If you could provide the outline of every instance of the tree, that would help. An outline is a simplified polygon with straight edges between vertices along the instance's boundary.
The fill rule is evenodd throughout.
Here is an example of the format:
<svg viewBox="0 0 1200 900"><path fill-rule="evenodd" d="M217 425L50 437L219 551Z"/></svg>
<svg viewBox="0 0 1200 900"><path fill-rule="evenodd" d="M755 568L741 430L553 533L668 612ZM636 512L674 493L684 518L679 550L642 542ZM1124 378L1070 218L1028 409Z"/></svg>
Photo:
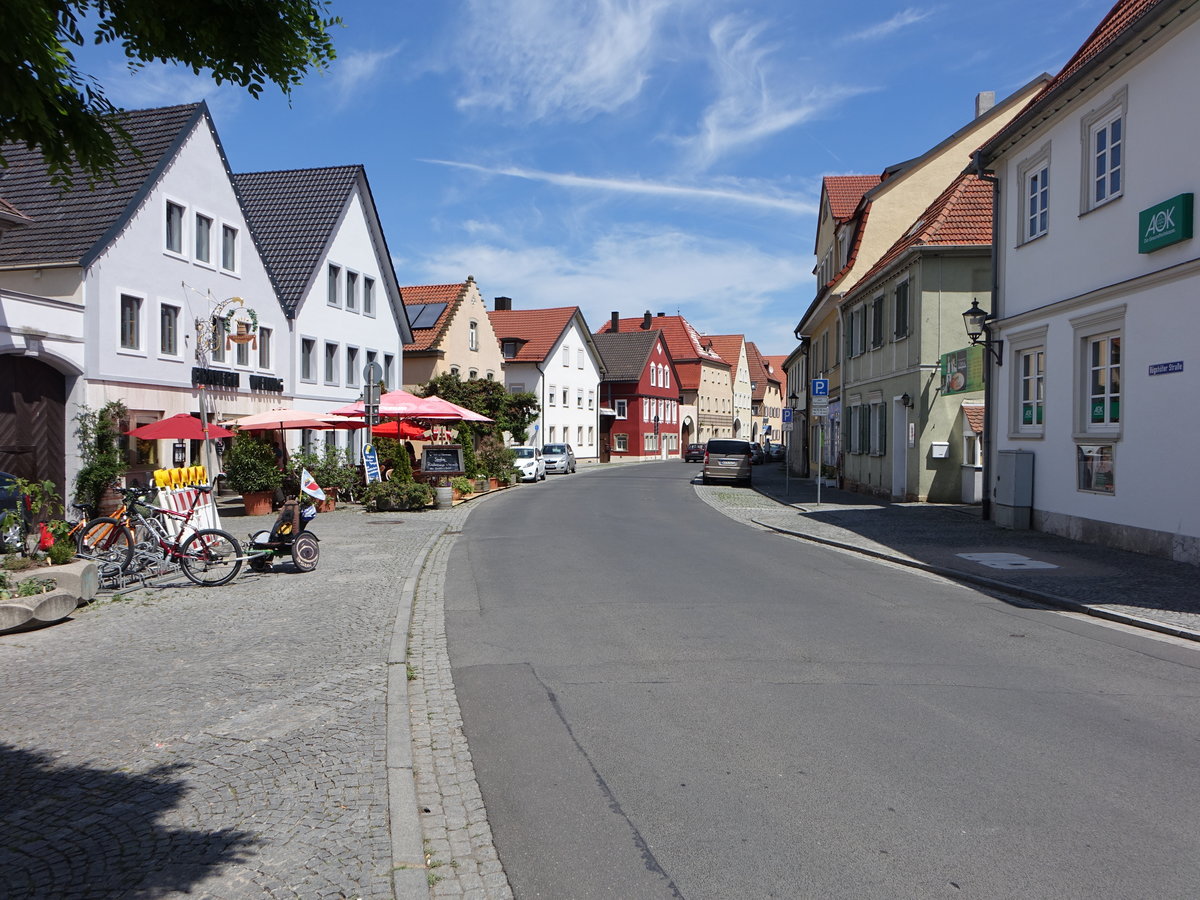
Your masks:
<svg viewBox="0 0 1200 900"><path fill-rule="evenodd" d="M288 96L310 68L324 69L335 56L329 29L342 21L328 15L330 0L228 0L224 3L163 2L159 0L5 0L0 5L0 143L15 141L40 149L55 180L69 184L74 167L94 181L116 166L119 142L128 145L128 136L117 120L119 110L107 99L99 82L77 69L72 48L84 46L86 29L97 44L120 42L132 69L153 61L182 63L197 74L207 69L218 84L230 81L257 97L269 81Z"/></svg>
<svg viewBox="0 0 1200 900"><path fill-rule="evenodd" d="M417 390L418 395L426 397L434 395L487 416L495 421L493 428L498 435L508 431L518 443L523 443L527 438L529 426L537 419L540 408L537 396L531 392L509 393L502 383L481 379L462 380L456 373L446 373L431 380ZM481 434L486 430L481 426L476 431Z"/></svg>

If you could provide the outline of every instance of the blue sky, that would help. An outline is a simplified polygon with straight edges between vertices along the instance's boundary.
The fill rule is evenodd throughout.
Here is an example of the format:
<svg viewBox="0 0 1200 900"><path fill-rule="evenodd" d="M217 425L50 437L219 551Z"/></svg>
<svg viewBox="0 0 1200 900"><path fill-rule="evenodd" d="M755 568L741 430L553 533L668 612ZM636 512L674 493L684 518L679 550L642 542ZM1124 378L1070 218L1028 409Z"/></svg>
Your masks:
<svg viewBox="0 0 1200 900"><path fill-rule="evenodd" d="M873 173L923 152L970 120L976 92L993 89L1001 99L1043 71L1056 72L1110 9L1111 0L997 0L991 3L931 3L675 0L446 0L436 4L334 0L333 11L345 20L333 34L339 57L327 73L310 76L288 101L272 90L259 99L175 67L153 66L131 75L113 48L80 52L81 68L100 79L113 102L130 109L207 99L235 172L364 163L401 284L451 283L474 275L485 297L512 296L515 308L579 305L593 331L614 311L681 313L707 333L743 333L766 354L788 354L795 346L791 331L815 293L813 242L821 180L824 175Z"/></svg>

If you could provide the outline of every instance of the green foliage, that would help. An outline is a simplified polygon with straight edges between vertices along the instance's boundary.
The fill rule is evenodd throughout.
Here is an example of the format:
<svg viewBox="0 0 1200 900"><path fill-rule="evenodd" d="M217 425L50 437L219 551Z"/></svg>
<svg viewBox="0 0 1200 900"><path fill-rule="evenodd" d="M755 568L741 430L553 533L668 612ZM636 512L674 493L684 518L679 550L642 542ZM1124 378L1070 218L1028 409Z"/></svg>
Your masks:
<svg viewBox="0 0 1200 900"><path fill-rule="evenodd" d="M434 498L433 490L427 485L413 482L401 482L393 480L386 482L375 482L368 485L361 492L362 501L371 511L379 511L387 509L412 510L420 510L430 505Z"/></svg>
<svg viewBox="0 0 1200 900"><path fill-rule="evenodd" d="M228 483L234 491L243 494L276 490L282 485L283 473L278 466L273 445L249 432L241 432L233 438L221 460Z"/></svg>
<svg viewBox="0 0 1200 900"><path fill-rule="evenodd" d="M0 12L0 143L15 141L40 149L54 179L69 184L77 169L92 182L128 161L129 136L121 124L118 109L108 100L99 81L77 69L73 49L88 43L120 43L132 71L154 61L177 62L196 74L208 70L216 83L233 82L257 98L269 81L288 96L310 68L325 69L335 56L329 29L342 21L328 15L330 0L240 0L235 4L161 2L157 0L5 0Z"/></svg>
<svg viewBox="0 0 1200 900"><path fill-rule="evenodd" d="M106 490L116 484L127 468L118 441L120 420L127 416L126 406L120 401L110 401L98 410L84 406L75 418L81 466L75 480L74 502L96 510Z"/></svg>
<svg viewBox="0 0 1200 900"><path fill-rule="evenodd" d="M444 399L482 414L494 420L494 426L483 423L473 426L481 434L488 431L502 437L504 432L510 432L518 443L524 443L528 438L528 428L537 419L540 409L537 397L533 392L509 393L502 383L483 379L471 379L464 382L457 374L447 373L432 379L415 392L423 397L436 394Z"/></svg>
<svg viewBox="0 0 1200 900"><path fill-rule="evenodd" d="M359 477L356 468L350 463L346 452L326 446L320 454L310 451L298 451L290 456L290 470L298 482L301 471L306 468L322 489L335 488L343 498L357 486Z"/></svg>
<svg viewBox="0 0 1200 900"><path fill-rule="evenodd" d="M465 474L469 478L476 478L484 473L475 451L475 426L470 423L461 423L457 432L457 440L463 447L463 462Z"/></svg>
<svg viewBox="0 0 1200 900"><path fill-rule="evenodd" d="M487 434L479 441L478 460L484 473L490 477L495 477L504 482L508 481L513 470L516 457L514 451L504 446L503 441L494 434Z"/></svg>
<svg viewBox="0 0 1200 900"><path fill-rule="evenodd" d="M61 516L64 511L62 499L58 493L53 482L49 480L39 482L22 479L16 479L14 485L17 491L28 496L30 505L30 513L32 522L44 521L56 515Z"/></svg>
<svg viewBox="0 0 1200 900"><path fill-rule="evenodd" d="M385 437L374 437L373 440L380 463L381 473L391 470L392 474L390 480L400 482L411 482L413 478L411 459L403 443L397 439Z"/></svg>
<svg viewBox="0 0 1200 900"><path fill-rule="evenodd" d="M450 482L452 488L462 494L469 494L474 492L474 483L472 479L465 476L455 476Z"/></svg>
<svg viewBox="0 0 1200 900"><path fill-rule="evenodd" d="M70 524L56 519L47 526L56 539L47 552L50 562L54 565L61 565L71 561L76 556L76 548L74 544L68 537Z"/></svg>

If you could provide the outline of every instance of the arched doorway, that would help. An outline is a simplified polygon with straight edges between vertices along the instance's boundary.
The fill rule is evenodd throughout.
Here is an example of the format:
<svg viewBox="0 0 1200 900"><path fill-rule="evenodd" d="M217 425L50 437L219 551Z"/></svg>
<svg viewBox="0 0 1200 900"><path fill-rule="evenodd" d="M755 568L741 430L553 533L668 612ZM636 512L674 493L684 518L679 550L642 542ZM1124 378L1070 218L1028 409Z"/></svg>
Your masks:
<svg viewBox="0 0 1200 900"><path fill-rule="evenodd" d="M65 496L66 384L63 374L40 360L24 356L0 355L0 470L28 480L52 480L61 496Z"/></svg>

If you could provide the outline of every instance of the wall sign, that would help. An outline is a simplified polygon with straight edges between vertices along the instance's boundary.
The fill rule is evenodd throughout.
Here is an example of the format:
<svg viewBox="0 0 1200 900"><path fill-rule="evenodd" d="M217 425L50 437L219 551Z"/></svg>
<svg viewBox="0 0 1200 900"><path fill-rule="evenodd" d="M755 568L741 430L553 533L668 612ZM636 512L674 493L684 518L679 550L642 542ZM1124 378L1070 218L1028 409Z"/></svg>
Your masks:
<svg viewBox="0 0 1200 900"><path fill-rule="evenodd" d="M1184 361L1175 361L1173 362L1154 364L1149 365L1149 375L1153 376L1183 372L1184 370Z"/></svg>
<svg viewBox="0 0 1200 900"><path fill-rule="evenodd" d="M197 385L205 385L237 389L240 385L240 373L231 371L215 370L200 367L192 367L192 384Z"/></svg>
<svg viewBox="0 0 1200 900"><path fill-rule="evenodd" d="M984 366L983 349L982 345L973 345L969 347L943 355L940 359L942 379L942 394L947 395L964 393L983 389Z"/></svg>
<svg viewBox="0 0 1200 900"><path fill-rule="evenodd" d="M1193 237L1193 207L1194 195L1190 193L1183 193L1139 213L1139 224L1138 253L1149 253Z"/></svg>
<svg viewBox="0 0 1200 900"><path fill-rule="evenodd" d="M250 390L274 392L282 392L284 388L283 380L275 377L255 375L252 374L248 377Z"/></svg>

